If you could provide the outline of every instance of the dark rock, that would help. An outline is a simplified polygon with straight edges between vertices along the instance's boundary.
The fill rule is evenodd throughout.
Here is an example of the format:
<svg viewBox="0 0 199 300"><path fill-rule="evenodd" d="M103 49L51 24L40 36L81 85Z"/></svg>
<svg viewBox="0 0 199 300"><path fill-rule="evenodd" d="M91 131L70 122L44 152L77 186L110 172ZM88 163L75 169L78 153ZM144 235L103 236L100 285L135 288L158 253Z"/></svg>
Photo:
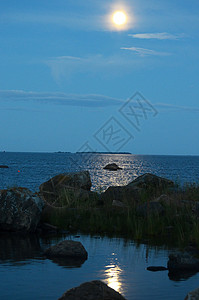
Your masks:
<svg viewBox="0 0 199 300"><path fill-rule="evenodd" d="M88 254L84 247L80 242L69 240L64 240L56 245L49 248L44 251L44 255L50 258L82 258L86 260L88 256Z"/></svg>
<svg viewBox="0 0 199 300"><path fill-rule="evenodd" d="M168 268L161 266L150 266L146 268L148 269L146 270L155 272L159 271L163 271L168 270Z"/></svg>
<svg viewBox="0 0 199 300"><path fill-rule="evenodd" d="M114 200L119 201L125 203L127 203L133 205L140 200L140 193L139 189L129 186L111 186L103 193L100 196L101 201L106 202L110 202L111 205L113 201Z"/></svg>
<svg viewBox="0 0 199 300"><path fill-rule="evenodd" d="M61 189L55 193L49 193L43 192L45 193L40 193L41 196L45 202L45 206L44 211L46 207L46 206L50 205L54 207L58 207L62 208L72 206L77 206L74 204L78 203L76 202L84 204L87 201L96 201L96 204L100 197L101 196L97 193L92 191L87 191L82 189L78 189L70 187L66 187L61 190Z"/></svg>
<svg viewBox="0 0 199 300"><path fill-rule="evenodd" d="M100 281L97 280L93 281L84 283L77 287L69 290L65 293L64 293L62 297L57 300L125 300L125 298L120 294L113 289L109 287L104 283Z"/></svg>
<svg viewBox="0 0 199 300"><path fill-rule="evenodd" d="M16 231L33 232L35 231L40 220L42 211L44 204L40 197L29 190L25 188L11 188L6 190L0 190L0 230L9 231Z"/></svg>
<svg viewBox="0 0 199 300"><path fill-rule="evenodd" d="M146 202L142 204L137 206L136 211L139 215L145 217L149 215L161 215L163 214L165 210L163 206L158 202L150 201L152 202Z"/></svg>
<svg viewBox="0 0 199 300"><path fill-rule="evenodd" d="M83 171L79 172L65 173L54 176L54 177L40 185L40 191L51 191L53 192L60 189L60 188L67 187L81 188L82 189L90 191L91 185L92 185L90 175L88 171Z"/></svg>
<svg viewBox="0 0 199 300"><path fill-rule="evenodd" d="M199 300L199 288L196 289L188 293L184 300Z"/></svg>
<svg viewBox="0 0 199 300"><path fill-rule="evenodd" d="M134 180L128 184L128 186L141 188L142 189L152 192L157 193L161 193L166 190L172 187L174 187L174 182L170 180L148 173L147 173L138 177Z"/></svg>
<svg viewBox="0 0 199 300"><path fill-rule="evenodd" d="M6 165L0 165L0 168L10 168Z"/></svg>
<svg viewBox="0 0 199 300"><path fill-rule="evenodd" d="M44 199L48 202L52 203L56 199L65 196L69 198L73 197L74 199L79 198L87 198L92 197L95 193L95 197L97 193L92 192L90 191L91 185L91 180L90 175L88 171L81 171L83 172L68 173L60 174L54 177L40 185L39 190L40 188L40 193Z"/></svg>
<svg viewBox="0 0 199 300"><path fill-rule="evenodd" d="M181 271L194 271L198 272L199 270L199 259L196 258L191 255L190 253L184 252L185 253L180 253L170 254L169 256L169 260L167 265L170 273L173 273Z"/></svg>
<svg viewBox="0 0 199 300"><path fill-rule="evenodd" d="M120 168L117 164L113 163L107 165L102 169L113 171L121 170L123 168Z"/></svg>

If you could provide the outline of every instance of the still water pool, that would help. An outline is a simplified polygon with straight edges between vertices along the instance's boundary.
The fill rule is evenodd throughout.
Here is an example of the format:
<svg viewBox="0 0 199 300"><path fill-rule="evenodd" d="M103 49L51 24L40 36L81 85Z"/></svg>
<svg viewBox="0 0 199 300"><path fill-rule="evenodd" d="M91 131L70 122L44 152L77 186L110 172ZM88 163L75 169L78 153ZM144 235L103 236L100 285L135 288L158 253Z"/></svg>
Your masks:
<svg viewBox="0 0 199 300"><path fill-rule="evenodd" d="M133 241L119 238L97 237L93 237L82 235L78 237L69 235L52 237L39 237L35 235L23 237L17 237L14 235L0 235L0 300L14 299L17 300L38 299L57 299L67 290L84 282L98 279L103 281L130 300L144 300L148 299L167 300L184 299L188 291L198 287L199 279L199 274L185 279L179 277L174 279L169 278L167 271L159 272L152 272L145 270L149 266L166 266L169 254L172 250L146 244L137 244ZM42 251L49 246L57 243L64 239L71 239L82 242L88 253L88 260L81 265L70 264L63 261L54 261L46 259L42 256Z"/></svg>

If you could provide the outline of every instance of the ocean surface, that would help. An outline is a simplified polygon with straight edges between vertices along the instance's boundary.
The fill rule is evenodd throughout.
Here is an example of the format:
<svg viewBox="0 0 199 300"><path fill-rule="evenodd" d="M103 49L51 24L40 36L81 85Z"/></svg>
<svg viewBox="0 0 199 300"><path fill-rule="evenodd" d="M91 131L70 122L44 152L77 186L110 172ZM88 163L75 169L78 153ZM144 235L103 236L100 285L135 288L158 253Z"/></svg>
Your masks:
<svg viewBox="0 0 199 300"><path fill-rule="evenodd" d="M199 156L166 156L144 155L118 154L90 154L54 153L18 153L0 152L0 165L8 165L9 169L0 169L0 189L1 189L13 186L19 186L26 187L34 191L38 190L41 183L60 173L84 170L88 170L90 173L92 181L92 189L100 191L104 190L110 186L125 185L133 180L138 176L148 172L165 177L181 184L188 182L195 182L199 183ZM102 169L105 165L113 162L117 164L123 169L116 172L112 172Z"/></svg>
<svg viewBox="0 0 199 300"><path fill-rule="evenodd" d="M134 241L121 238L93 237L86 235L69 235L42 237L35 235L18 237L14 234L0 234L0 299L5 300L9 299L22 300L28 299L33 300L58 299L65 291L86 281L95 280L102 280L110 286L121 293L129 300L177 300L184 299L188 292L198 287L199 279L199 273L189 277L179 276L174 278L169 276L168 271L158 272L147 271L147 266L167 266L168 254L177 250L166 247L150 245L146 242L139 244ZM182 184L186 182L198 182L199 170L199 156L147 156L124 154L81 154L59 153L1 153L0 155L0 165L8 165L9 169L0 169L0 189L15 186L23 186L37 192L40 184L55 175L64 172L83 170L89 170L92 179L93 189L103 190L112 185L125 185L140 175L148 172L168 178ZM41 255L44 249L64 239L70 239L82 242L88 253L88 260L81 265L69 264L61 260L54 261L46 259ZM103 169L105 165L114 162L124 169L115 172L111 172Z"/></svg>

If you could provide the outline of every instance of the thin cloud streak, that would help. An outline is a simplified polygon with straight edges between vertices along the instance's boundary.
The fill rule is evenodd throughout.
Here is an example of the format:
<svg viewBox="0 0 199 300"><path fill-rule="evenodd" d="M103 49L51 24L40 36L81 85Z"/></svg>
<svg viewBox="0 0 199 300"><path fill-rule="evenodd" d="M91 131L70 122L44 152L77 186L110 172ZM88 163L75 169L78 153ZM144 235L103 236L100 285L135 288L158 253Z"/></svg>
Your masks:
<svg viewBox="0 0 199 300"><path fill-rule="evenodd" d="M156 108L156 109L160 110L160 109L164 111L170 111L172 112L177 111L181 112L185 111L190 112L194 112L198 113L199 111L199 107L196 107L182 106L175 105L163 103L157 103L154 105Z"/></svg>
<svg viewBox="0 0 199 300"><path fill-rule="evenodd" d="M128 50L131 51L140 56L168 56L172 54L170 53L164 52L160 52L153 50L144 48L134 47L121 47L120 49L124 50Z"/></svg>
<svg viewBox="0 0 199 300"><path fill-rule="evenodd" d="M183 35L182 34L174 35L176 34L172 34L165 32L161 32L163 33L146 33L132 34L128 34L128 36L139 39L150 39L167 40L177 40L183 37Z"/></svg>
<svg viewBox="0 0 199 300"><path fill-rule="evenodd" d="M55 93L35 92L29 92L21 90L0 90L0 103L8 103L8 101L17 103L26 102L26 103L30 101L34 102L38 102L42 104L51 104L67 106L92 107L97 107L116 106L123 105L129 99L123 99L115 98L103 95L95 94L78 94L80 95L62 93L54 92ZM185 111L190 112L199 112L199 107L181 106L163 103L150 103L159 111L171 111L175 112L176 111L181 112ZM1 109L12 110L22 110L22 109L26 111L26 108L20 107L21 108L15 107L3 107L2 105ZM134 101L136 105L138 101ZM38 111L37 109L33 111Z"/></svg>
<svg viewBox="0 0 199 300"><path fill-rule="evenodd" d="M24 102L31 101L38 102L44 104L44 103L53 104L73 106L86 107L104 107L109 106L122 105L123 104L123 100L115 98L102 95L88 94L90 95L80 95L61 93L50 93L32 92L28 92L21 90L8 90L4 91L0 91L0 102L3 101L13 101L17 102L26 101Z"/></svg>

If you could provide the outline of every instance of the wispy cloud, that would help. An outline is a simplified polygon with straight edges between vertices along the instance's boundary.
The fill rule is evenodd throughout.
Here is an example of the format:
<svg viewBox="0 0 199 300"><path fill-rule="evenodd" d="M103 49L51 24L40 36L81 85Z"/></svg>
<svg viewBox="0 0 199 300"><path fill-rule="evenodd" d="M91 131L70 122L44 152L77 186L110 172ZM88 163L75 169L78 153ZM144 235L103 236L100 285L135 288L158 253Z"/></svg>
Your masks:
<svg viewBox="0 0 199 300"><path fill-rule="evenodd" d="M184 106L168 104L166 103L157 103L154 105L159 111L161 110L167 112L183 112L185 111L190 112L194 112L199 113L199 107Z"/></svg>
<svg viewBox="0 0 199 300"><path fill-rule="evenodd" d="M161 52L149 49L136 47L121 47L122 50L127 50L131 51L140 56L166 56L171 55L171 53L165 52Z"/></svg>
<svg viewBox="0 0 199 300"><path fill-rule="evenodd" d="M105 95L93 94L72 94L53 92L49 93L41 92L37 92L18 90L0 90L0 105L1 109L12 110L21 110L28 111L30 108L23 107L23 103L33 102L37 102L43 104L49 104L69 106L90 107L122 106L128 99L124 99L111 97ZM199 107L183 106L176 105L165 103L150 103L160 112L182 112L186 111L199 113ZM4 106L9 103L13 103L13 106ZM35 109L33 111L39 111L41 110ZM137 101L134 102L137 104ZM20 104L20 107L17 105Z"/></svg>
<svg viewBox="0 0 199 300"><path fill-rule="evenodd" d="M181 34L172 34L165 32L161 32L163 33L146 33L132 34L128 34L128 36L139 39L150 39L167 40L177 40L183 37L185 35Z"/></svg>
<svg viewBox="0 0 199 300"><path fill-rule="evenodd" d="M120 99L102 95L89 94L87 95L80 95L61 93L49 93L33 92L29 92L21 90L1 90L0 93L0 104L2 100L4 102L10 101L19 102L26 101L24 102L31 101L35 101L40 103L44 103L73 106L92 107L104 107L108 106L121 105L124 101Z"/></svg>
<svg viewBox="0 0 199 300"><path fill-rule="evenodd" d="M101 74L104 78L110 75L113 76L120 76L125 69L125 72L132 71L132 67L142 67L142 62L137 60L137 59L124 54L108 56L104 56L100 54L90 55L86 57L63 56L51 58L43 62L51 69L52 75L56 82L61 83L62 79L69 78L74 74L79 73L84 73L87 75L92 74L96 74L100 75Z"/></svg>

